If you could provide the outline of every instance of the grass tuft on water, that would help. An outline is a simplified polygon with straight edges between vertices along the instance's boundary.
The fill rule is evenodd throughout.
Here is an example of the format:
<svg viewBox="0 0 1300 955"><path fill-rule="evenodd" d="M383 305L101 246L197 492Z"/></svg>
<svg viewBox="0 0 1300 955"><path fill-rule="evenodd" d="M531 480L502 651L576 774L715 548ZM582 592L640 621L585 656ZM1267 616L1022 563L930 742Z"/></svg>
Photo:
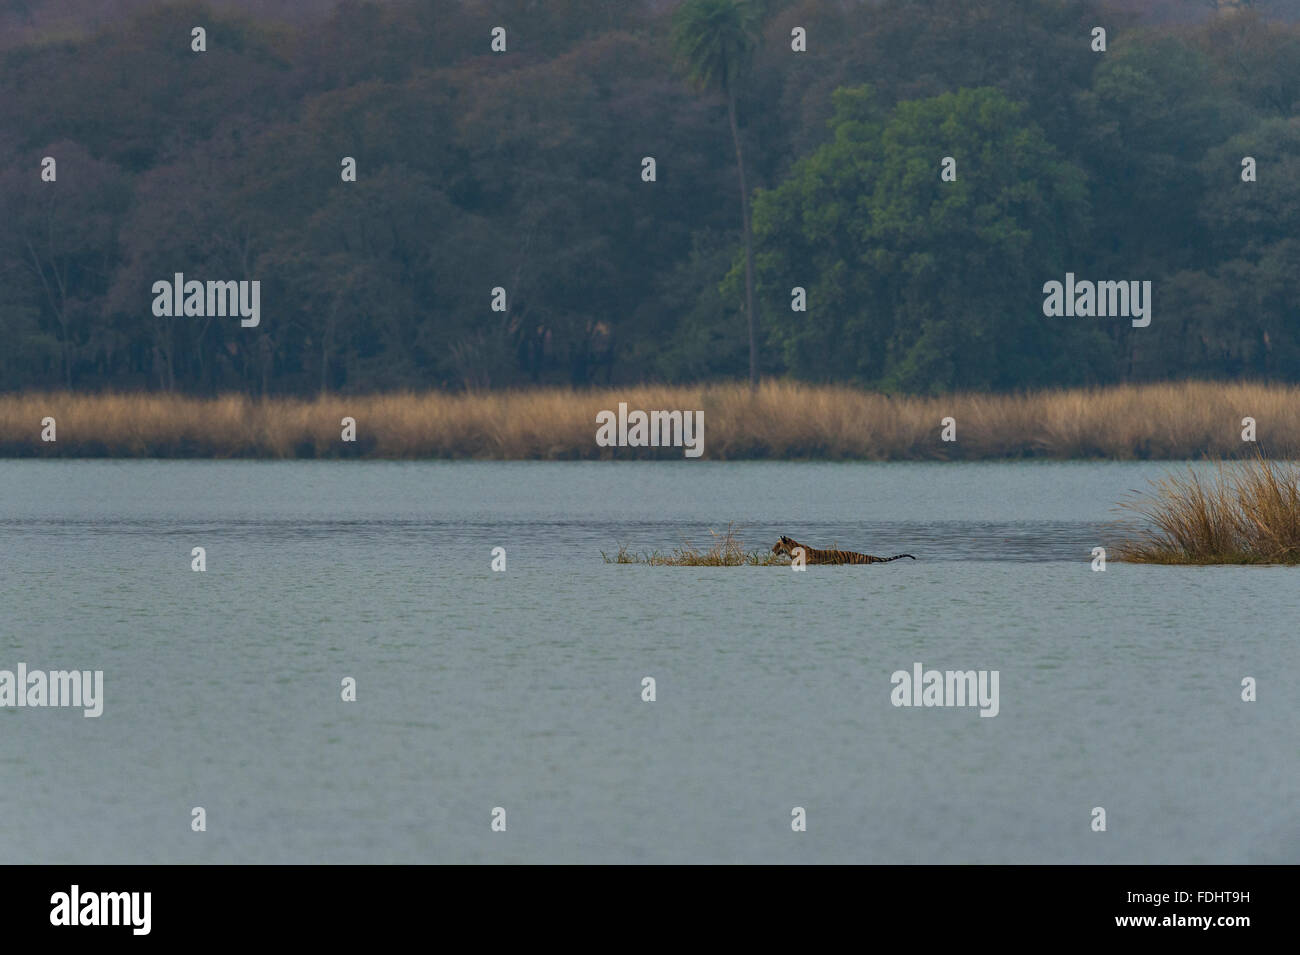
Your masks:
<svg viewBox="0 0 1300 955"><path fill-rule="evenodd" d="M1161 564L1300 564L1300 464L1268 460L1258 453L1253 459L1229 464L1219 461L1213 475L1199 475L1192 470L1154 481L1149 491L1119 505L1144 520L1143 526L1121 542L1116 555L1121 561Z"/></svg>
<svg viewBox="0 0 1300 955"><path fill-rule="evenodd" d="M635 553L622 544L613 556L600 552L606 563L625 564L640 564L660 566L768 566L788 563L788 558L773 553L769 550L747 550L739 537L739 529L730 523L723 534L709 530L714 539L712 545L706 550L701 550L688 541L668 552L655 551L647 553Z"/></svg>

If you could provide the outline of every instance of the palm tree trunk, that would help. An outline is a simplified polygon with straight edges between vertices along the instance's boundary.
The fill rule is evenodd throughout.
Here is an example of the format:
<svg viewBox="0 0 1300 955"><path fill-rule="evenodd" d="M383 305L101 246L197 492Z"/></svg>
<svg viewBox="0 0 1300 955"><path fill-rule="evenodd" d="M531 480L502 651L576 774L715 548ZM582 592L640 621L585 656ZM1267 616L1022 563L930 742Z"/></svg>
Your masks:
<svg viewBox="0 0 1300 955"><path fill-rule="evenodd" d="M745 279L746 308L749 342L749 366L751 390L756 390L759 382L755 311L754 306L754 277L752 231L742 149L737 123L734 92L728 92L728 114L736 155L741 198L742 226L746 260Z"/></svg>

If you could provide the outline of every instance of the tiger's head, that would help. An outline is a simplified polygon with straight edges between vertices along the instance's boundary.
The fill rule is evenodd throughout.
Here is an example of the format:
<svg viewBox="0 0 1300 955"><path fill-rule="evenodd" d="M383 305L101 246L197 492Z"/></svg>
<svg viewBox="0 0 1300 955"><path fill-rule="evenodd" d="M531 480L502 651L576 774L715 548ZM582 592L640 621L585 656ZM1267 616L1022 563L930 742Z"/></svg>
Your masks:
<svg viewBox="0 0 1300 955"><path fill-rule="evenodd" d="M777 554L785 554L793 556L793 551L800 546L797 542L786 536L782 535L772 549L772 553Z"/></svg>

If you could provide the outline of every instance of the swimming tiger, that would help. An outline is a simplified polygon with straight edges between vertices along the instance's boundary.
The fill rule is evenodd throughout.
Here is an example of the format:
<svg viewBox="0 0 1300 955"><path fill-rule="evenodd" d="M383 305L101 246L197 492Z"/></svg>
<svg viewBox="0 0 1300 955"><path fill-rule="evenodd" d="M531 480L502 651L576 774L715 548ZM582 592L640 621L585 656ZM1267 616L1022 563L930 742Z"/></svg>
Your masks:
<svg viewBox="0 0 1300 955"><path fill-rule="evenodd" d="M772 549L772 553L777 554L785 553L793 558L795 549L802 548L807 564L868 564L893 561L905 557L915 560L914 555L904 554L883 558L844 550L820 550L800 544L786 536L781 536Z"/></svg>

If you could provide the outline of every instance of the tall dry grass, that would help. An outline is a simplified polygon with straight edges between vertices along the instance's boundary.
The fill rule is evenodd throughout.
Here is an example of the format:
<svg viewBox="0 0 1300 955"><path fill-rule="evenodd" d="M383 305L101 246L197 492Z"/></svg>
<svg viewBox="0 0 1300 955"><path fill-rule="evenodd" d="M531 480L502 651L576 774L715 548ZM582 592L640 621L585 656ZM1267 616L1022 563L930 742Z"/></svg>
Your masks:
<svg viewBox="0 0 1300 955"><path fill-rule="evenodd" d="M682 458L681 448L599 448L595 442L595 413L626 401L630 409L705 411L705 459L789 458L893 460L914 459L1065 458L1172 459L1239 456L1247 446L1240 439L1242 417L1256 418L1260 443L1277 457L1300 451L1300 388L1281 386L1198 382L1000 395L963 394L938 397L894 397L843 387L767 382L754 394L744 385L635 387L592 390L549 389L461 394L430 392L344 397L254 399L239 394L207 399L154 394L81 395L70 393L0 395L0 456L485 458L489 459ZM340 441L340 420L347 415L358 421L358 441L352 445ZM42 443L40 421L48 415L57 420L57 443ZM956 442L940 441L940 421L949 415L956 420Z"/></svg>
<svg viewBox="0 0 1300 955"><path fill-rule="evenodd" d="M1170 564L1217 564L1300 563L1300 466L1292 462L1271 461L1259 456L1243 461L1219 464L1210 476L1190 471L1161 479L1146 493L1121 505L1144 520L1143 528L1120 544L1116 557L1125 561Z"/></svg>

